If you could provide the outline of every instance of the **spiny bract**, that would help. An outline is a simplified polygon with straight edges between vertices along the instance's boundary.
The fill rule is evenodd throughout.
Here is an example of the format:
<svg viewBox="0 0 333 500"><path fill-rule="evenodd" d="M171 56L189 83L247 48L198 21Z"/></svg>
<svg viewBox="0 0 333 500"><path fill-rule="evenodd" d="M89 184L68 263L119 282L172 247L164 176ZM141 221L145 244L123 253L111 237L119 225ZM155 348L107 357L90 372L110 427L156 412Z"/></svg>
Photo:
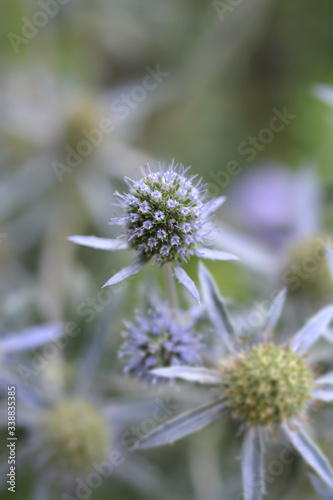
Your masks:
<svg viewBox="0 0 333 500"><path fill-rule="evenodd" d="M242 420L251 425L268 426L274 424L279 424L298 415L302 415L306 410L311 399L311 393L313 385L313 375L311 371L306 365L303 358L294 353L290 348L283 346L277 346L268 343L255 346L248 352L238 354L229 367L223 370L225 377L225 400L232 417Z"/></svg>

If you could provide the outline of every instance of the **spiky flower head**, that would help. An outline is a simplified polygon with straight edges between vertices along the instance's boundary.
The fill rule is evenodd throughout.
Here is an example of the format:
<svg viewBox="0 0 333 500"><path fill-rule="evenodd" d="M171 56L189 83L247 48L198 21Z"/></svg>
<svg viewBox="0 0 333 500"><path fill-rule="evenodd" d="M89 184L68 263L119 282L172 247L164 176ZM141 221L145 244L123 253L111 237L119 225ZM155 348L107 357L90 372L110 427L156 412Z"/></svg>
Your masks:
<svg viewBox="0 0 333 500"><path fill-rule="evenodd" d="M223 196L206 202L207 192L200 180L195 182L196 176L186 177L187 170L181 165L172 165L159 164L159 169L153 171L148 164L141 179L125 178L130 192L121 194L117 191L118 205L123 209L123 214L112 219L109 223L124 226L124 231L121 237L116 240L77 235L69 237L70 241L82 245L105 250L115 250L134 249L136 253L136 259L132 264L114 275L105 283L103 287L113 285L139 272L151 260L161 265L172 264L174 273L178 280L186 287L196 300L200 302L198 291L193 281L181 266L181 262L186 262L189 257L195 255L199 257L214 260L237 260L237 257L229 253L205 247L204 243L212 229L211 218L216 209L226 200Z"/></svg>
<svg viewBox="0 0 333 500"><path fill-rule="evenodd" d="M244 345L235 329L212 277L201 263L200 270L200 279L203 293L210 318L228 353L222 363L217 365L215 369L181 366L153 369L152 374L168 378L177 378L215 386L217 398L204 405L182 414L150 432L140 444L140 448L148 448L172 442L196 431L225 415L241 421L241 429L246 430L241 455L243 486L246 499L261 500L265 491L264 456L265 449L263 441L271 436L269 431L278 429L314 470L329 488L333 488L333 470L327 459L309 436L305 427L308 408L315 407L316 402L333 402L333 371L318 378L307 365L305 355L314 343L327 328L333 318L333 305L327 306L321 310L302 327L291 340L280 345L274 345L273 334L282 311L286 295L286 290L282 290L273 301L265 323L265 334L259 343L254 342L249 346Z"/></svg>
<svg viewBox="0 0 333 500"><path fill-rule="evenodd" d="M168 262L177 262L186 261L188 257L193 255L209 233L211 229L205 201L207 193L200 180L195 182L197 176L186 177L187 170L181 165L172 164L166 168L161 164L159 171L153 171L148 167L141 180L125 179L131 191L125 194L116 193L125 214L120 218L115 218L111 222L117 223L121 222L125 224L127 240L140 258L146 260L152 259L162 265Z"/></svg>
<svg viewBox="0 0 333 500"><path fill-rule="evenodd" d="M264 343L254 347L247 352L239 353L231 363L221 370L224 376L223 387L227 409L232 417L245 422L249 425L268 426L281 423L296 416L302 417L306 412L312 398L313 376L311 369L307 366L303 358L297 355L288 347L282 345L278 346L268 343Z"/></svg>
<svg viewBox="0 0 333 500"><path fill-rule="evenodd" d="M165 305L151 305L145 315L141 312L137 313L134 322L125 322L127 329L123 334L125 339L119 350L119 357L126 363L124 371L139 378L150 381L156 381L157 377L151 375L150 370L154 368L182 365L201 365L201 352L204 346L201 341L202 337L194 331L194 323L178 311L177 319L173 318L172 311Z"/></svg>
<svg viewBox="0 0 333 500"><path fill-rule="evenodd" d="M46 410L43 416L40 429L40 438L43 449L47 449L48 458L47 463L51 470L55 470L60 475L79 475L89 472L92 468L93 461L100 461L107 458L110 446L110 437L107 423L100 412L91 403L84 400L75 398L62 400L57 404L51 408Z"/></svg>

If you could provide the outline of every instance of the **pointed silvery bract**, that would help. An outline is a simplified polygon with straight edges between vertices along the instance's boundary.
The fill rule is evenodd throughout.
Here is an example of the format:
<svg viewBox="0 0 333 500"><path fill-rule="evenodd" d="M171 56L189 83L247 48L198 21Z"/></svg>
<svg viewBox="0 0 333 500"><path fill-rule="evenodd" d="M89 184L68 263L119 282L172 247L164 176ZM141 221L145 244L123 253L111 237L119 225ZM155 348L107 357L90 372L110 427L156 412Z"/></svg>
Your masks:
<svg viewBox="0 0 333 500"><path fill-rule="evenodd" d="M194 282L188 275L184 270L183 268L177 266L177 267L172 268L174 269L174 273L177 278L181 284L187 288L187 289L196 300L200 303L200 297L198 291Z"/></svg>
<svg viewBox="0 0 333 500"><path fill-rule="evenodd" d="M215 370L212 370L202 367L176 366L171 367L152 369L151 372L154 375L167 378L179 378L188 381L196 382L206 384L221 384L224 378L222 374Z"/></svg>
<svg viewBox="0 0 333 500"><path fill-rule="evenodd" d="M226 197L223 196L215 199L213 199L207 203L206 204L204 208L205 215L209 215L214 213L226 200Z"/></svg>
<svg viewBox="0 0 333 500"><path fill-rule="evenodd" d="M244 499L247 500L260 500L265 492L263 456L263 445L259 427L252 427L247 430L243 444L241 457Z"/></svg>
<svg viewBox="0 0 333 500"><path fill-rule="evenodd" d="M333 490L332 488L328 488L326 484L321 481L318 477L312 474L308 474L310 480L313 487L318 494L320 496L325 500L333 500Z"/></svg>
<svg viewBox="0 0 333 500"><path fill-rule="evenodd" d="M237 342L235 331L216 285L211 275L202 263L200 263L199 270L199 277L205 304L207 308L208 313L217 333L228 350L233 353L236 351L235 346Z"/></svg>
<svg viewBox="0 0 333 500"><path fill-rule="evenodd" d="M329 305L320 310L315 316L308 321L305 325L293 338L291 342L291 347L294 352L303 356L313 344L317 341L320 336L327 328L333 318L333 306Z"/></svg>
<svg viewBox="0 0 333 500"><path fill-rule="evenodd" d="M102 288L116 284L137 273L147 265L147 262L141 261L135 261L134 263L127 267L123 269L111 278L104 284Z"/></svg>
<svg viewBox="0 0 333 500"><path fill-rule="evenodd" d="M199 408L189 411L178 416L159 427L147 435L141 442L138 448L142 449L147 448L154 447L166 444L171 444L175 441L184 437L205 427L213 421L220 417L225 407L225 405L222 398L211 402L207 403Z"/></svg>
<svg viewBox="0 0 333 500"><path fill-rule="evenodd" d="M38 325L19 332L12 333L6 337L0 339L0 350L4 353L33 349L42 345L56 340L64 334L63 325L60 323L50 323L48 324Z"/></svg>
<svg viewBox="0 0 333 500"><path fill-rule="evenodd" d="M306 462L315 470L318 475L329 487L333 488L333 470L329 462L320 450L310 438L301 424L293 422L293 429L289 428L287 424L283 424L283 429L287 437L295 448L301 455Z"/></svg>
<svg viewBox="0 0 333 500"><path fill-rule="evenodd" d="M268 313L266 321L265 332L270 336L272 335L281 315L284 305L286 297L287 291L286 287L280 291L280 292L275 298L272 303L271 307Z"/></svg>
<svg viewBox="0 0 333 500"><path fill-rule="evenodd" d="M329 373L316 379L315 382L315 387L313 391L313 398L325 402L333 402L333 372Z"/></svg>
<svg viewBox="0 0 333 500"><path fill-rule="evenodd" d="M312 393L313 399L320 401L329 403L333 401L333 386L330 387L332 388L327 388L323 389L319 388L314 388Z"/></svg>
<svg viewBox="0 0 333 500"><path fill-rule="evenodd" d="M330 372L316 379L316 384L333 386L333 372Z"/></svg>
<svg viewBox="0 0 333 500"><path fill-rule="evenodd" d="M116 239L101 238L93 236L86 236L74 235L76 236L71 236L67 238L67 240L82 246L92 247L91 248L111 251L114 250L125 250L130 248L127 242Z"/></svg>
<svg viewBox="0 0 333 500"><path fill-rule="evenodd" d="M229 261L232 260L239 260L239 258L234 255L230 253L204 247L201 247L197 249L196 254L198 257L211 260Z"/></svg>

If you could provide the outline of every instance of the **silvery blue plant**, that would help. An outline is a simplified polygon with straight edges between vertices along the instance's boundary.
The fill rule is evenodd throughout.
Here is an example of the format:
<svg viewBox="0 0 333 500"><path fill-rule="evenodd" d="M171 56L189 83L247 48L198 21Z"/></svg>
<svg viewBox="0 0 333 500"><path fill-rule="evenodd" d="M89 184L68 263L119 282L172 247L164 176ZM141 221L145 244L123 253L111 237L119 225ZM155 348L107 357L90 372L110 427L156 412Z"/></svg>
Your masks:
<svg viewBox="0 0 333 500"><path fill-rule="evenodd" d="M333 488L328 487L326 483L325 483L320 479L316 476L312 474L309 474L309 478L312 485L314 489L323 500L333 500Z"/></svg>
<svg viewBox="0 0 333 500"><path fill-rule="evenodd" d="M202 353L205 345L201 342L202 338L195 330L195 320L178 310L176 315L167 304L161 303L156 304L152 303L148 308L146 312L140 311L136 314L134 322L125 322L126 329L123 333L124 341L119 350L118 355L125 364L124 372L139 378L156 383L159 378L151 374L151 369L156 368L183 365L202 365Z"/></svg>
<svg viewBox="0 0 333 500"><path fill-rule="evenodd" d="M78 244L106 250L134 250L136 254L134 263L121 271L106 282L104 286L113 285L140 271L151 261L155 262L162 266L167 265L172 266L175 276L199 302L199 294L193 281L187 274L180 264L187 262L189 258L195 255L201 258L216 260L233 260L238 259L234 255L207 247L207 238L212 230L211 218L216 209L224 202L225 198L221 197L207 201L207 191L195 174L190 177L185 176L189 169L174 163L167 166L160 164L158 170L153 170L148 164L141 179L124 178L130 191L122 194L117 191L118 205L124 214L111 220L111 224L115 224L123 227L124 231L120 238L115 240L98 238L91 236L73 236L68 239Z"/></svg>
<svg viewBox="0 0 333 500"><path fill-rule="evenodd" d="M13 376L9 374L9 363L10 359L14 354L37 348L47 343L55 341L64 334L63 324L59 323L48 323L31 327L30 327L18 332L3 333L0 338L0 360L1 364L0 369L0 380L8 381Z"/></svg>
<svg viewBox="0 0 333 500"><path fill-rule="evenodd" d="M245 432L241 458L244 495L245 500L260 500L265 492L264 469L265 441L273 434L279 433L287 438L304 459L314 470L327 487L333 488L333 469L323 454L310 437L306 430L308 411L316 408L317 402L333 402L333 372L317 377L314 369L307 363L306 354L327 327L333 318L333 306L329 305L321 310L312 318L288 342L277 344L273 343L273 334L279 320L285 300L286 290L281 291L274 300L267 318L262 338L243 344L233 328L232 322L211 276L201 263L200 270L200 279L202 290L209 315L218 335L226 348L228 355L215 369L181 366L153 369L152 374L169 378L176 378L208 385L215 388L216 397L207 404L178 416L151 432L140 445L142 449L171 443L204 427L216 420L228 418L239 422L241 431Z"/></svg>
<svg viewBox="0 0 333 500"><path fill-rule="evenodd" d="M145 495L154 498L167 498L163 477L154 467L143 460L137 461L131 450L135 436L125 430L125 424L137 422L139 418L146 419L156 408L156 403L149 401L125 401L123 397L111 397L104 395L96 379L97 365L91 366L92 351L97 349L95 340L88 348L80 363L68 366L59 355L58 368L53 376L53 388L49 387L47 370L39 373L39 384L33 389L26 389L23 395L20 386L17 392L17 430L23 432L17 452L21 472L32 467L38 472L38 478L33 498L37 500L44 500L51 497L53 489L60 492L63 500L88 497L105 482L123 479ZM3 411L0 416L0 427L7 427L7 415ZM3 457L0 463L0 471L7 470L7 460ZM94 393L86 391L94 383Z"/></svg>

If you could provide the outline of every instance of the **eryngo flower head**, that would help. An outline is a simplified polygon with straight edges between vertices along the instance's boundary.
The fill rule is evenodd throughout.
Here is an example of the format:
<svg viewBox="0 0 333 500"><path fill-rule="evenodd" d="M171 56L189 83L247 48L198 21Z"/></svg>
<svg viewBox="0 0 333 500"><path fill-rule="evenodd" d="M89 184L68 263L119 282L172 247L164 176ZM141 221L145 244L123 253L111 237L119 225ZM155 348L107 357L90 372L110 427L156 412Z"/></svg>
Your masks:
<svg viewBox="0 0 333 500"><path fill-rule="evenodd" d="M105 240L93 237L75 236L68 239L78 244L111 250L128 248L136 251L136 259L132 266L124 269L109 280L104 286L115 284L131 275L136 273L150 261L156 262L160 265L172 264L177 278L193 295L199 301L199 296L194 283L180 266L194 255L204 258L219 260L236 260L234 255L204 247L212 228L211 219L213 213L224 201L224 196L207 202L207 191L195 174L187 178L188 168L173 163L167 166L160 164L158 170L154 171L148 165L141 179L134 179L125 178L129 191L123 194L116 192L118 203L123 212L122 216L113 218L110 223L123 226L124 232L120 240Z"/></svg>
<svg viewBox="0 0 333 500"><path fill-rule="evenodd" d="M125 364L124 372L154 383L160 378L152 375L150 370L154 368L184 365L201 365L201 353L204 347L201 341L202 337L194 331L194 322L179 311L176 319L173 318L172 312L165 304L151 305L146 314L138 312L133 323L125 322L127 330L122 333L125 339L119 350L119 356Z"/></svg>
<svg viewBox="0 0 333 500"><path fill-rule="evenodd" d="M246 346L241 343L215 284L207 270L201 264L200 271L200 279L207 309L213 325L229 354L215 369L181 366L151 370L154 375L188 380L215 386L219 394L215 400L201 407L175 418L162 427L156 429L147 436L141 447L151 447L174 441L203 427L224 415L239 422L242 430L246 430L241 459L245 499L261 499L265 489L263 460L264 454L264 439L269 437L270 432L279 429L329 488L333 488L333 470L328 461L305 431L308 409L314 409L317 401L326 402L333 401L333 372L317 377L312 367L308 365L305 356L313 344L326 329L333 318L333 305L327 306L321 310L287 343L276 345L273 341L273 333L276 327L284 305L286 289L279 293L273 302L267 317L262 340Z"/></svg>
<svg viewBox="0 0 333 500"><path fill-rule="evenodd" d="M49 450L45 465L46 469L53 471L56 476L70 475L74 477L89 472L94 461L105 460L108 456L111 443L107 421L94 405L83 399L61 399L57 404L43 411L40 426L40 448Z"/></svg>

